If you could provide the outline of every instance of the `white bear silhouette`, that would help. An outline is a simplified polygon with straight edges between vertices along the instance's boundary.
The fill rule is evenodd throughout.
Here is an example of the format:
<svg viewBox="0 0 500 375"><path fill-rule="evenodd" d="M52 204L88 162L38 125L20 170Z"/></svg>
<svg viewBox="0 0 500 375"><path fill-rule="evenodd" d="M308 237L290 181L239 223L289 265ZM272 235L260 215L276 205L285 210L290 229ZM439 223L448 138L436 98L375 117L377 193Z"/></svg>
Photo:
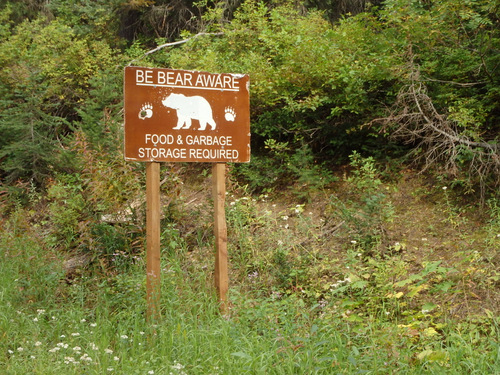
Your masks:
<svg viewBox="0 0 500 375"><path fill-rule="evenodd" d="M213 120L212 109L210 105L206 99L200 96L194 96L188 97L182 94L178 94L172 93L163 100L162 103L165 107L171 108L176 110L178 119L177 126L172 129L189 129L192 123L192 119L198 120L200 124L199 130L205 130L208 123L213 131L216 127L216 122Z"/></svg>

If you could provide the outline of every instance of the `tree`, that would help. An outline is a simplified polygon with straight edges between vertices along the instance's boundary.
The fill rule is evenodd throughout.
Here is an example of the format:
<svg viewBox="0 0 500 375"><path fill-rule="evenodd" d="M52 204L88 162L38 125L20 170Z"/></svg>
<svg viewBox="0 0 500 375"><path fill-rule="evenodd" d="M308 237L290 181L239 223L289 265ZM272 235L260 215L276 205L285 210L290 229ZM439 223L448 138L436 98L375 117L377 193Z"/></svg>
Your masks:
<svg viewBox="0 0 500 375"><path fill-rule="evenodd" d="M67 124L63 118L46 113L41 109L47 106L41 101L48 87L41 82L32 82L26 88L19 87L9 100L2 100L1 104L0 127L0 151L1 169L7 183L11 183L19 179L30 180L38 185L43 184L47 178L53 174L55 166L60 165L58 161L60 148L58 143L64 135L65 129Z"/></svg>
<svg viewBox="0 0 500 375"><path fill-rule="evenodd" d="M43 17L34 21L27 20L14 27L0 44L0 93L2 98L0 104L0 152L1 162L0 169L9 182L19 178L34 179L38 184L54 172L70 166L66 160L62 161L58 157L64 148L65 139L72 131L72 125L80 119L78 110L89 97L90 79L99 71L113 65L115 61L110 49L105 42L89 40L77 37L72 28L56 20L49 21Z"/></svg>

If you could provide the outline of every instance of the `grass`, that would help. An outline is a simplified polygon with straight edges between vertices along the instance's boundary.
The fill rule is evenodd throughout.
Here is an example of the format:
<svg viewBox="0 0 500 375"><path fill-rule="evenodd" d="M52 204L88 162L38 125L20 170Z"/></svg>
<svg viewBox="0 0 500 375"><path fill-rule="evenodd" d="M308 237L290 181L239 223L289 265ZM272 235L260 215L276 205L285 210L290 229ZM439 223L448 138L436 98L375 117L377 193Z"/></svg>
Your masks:
<svg viewBox="0 0 500 375"><path fill-rule="evenodd" d="M386 224L385 234L371 251L349 236L354 232L357 240L364 233L354 210L366 211L363 201L342 207L346 219L353 215L354 230L339 229L315 211L318 207L259 197L239 197L228 195L228 213L231 262L230 315L221 316L212 285L212 240L198 231L183 236L173 223L166 226L163 243L161 321L153 327L145 319L145 266L142 257L130 257L116 269L104 267L99 262L68 279L62 267L61 253L46 243L41 226L34 225L30 211L19 208L4 220L0 234L0 365L4 374L352 374L500 374L498 298L497 245L498 217L489 218L483 232L487 238L466 228L472 222L453 218L454 227L445 226L455 211L449 210L450 197L435 206L436 219L421 213L426 209L422 194L415 198L421 210L412 216L412 232L407 232L403 225ZM404 213L397 201L405 194L401 187L386 195L395 203L394 216L408 220L412 206L405 197ZM210 209L198 204L193 220L208 221ZM384 201L370 201L370 211ZM435 234L424 234L432 223ZM370 230L371 240L379 233Z"/></svg>

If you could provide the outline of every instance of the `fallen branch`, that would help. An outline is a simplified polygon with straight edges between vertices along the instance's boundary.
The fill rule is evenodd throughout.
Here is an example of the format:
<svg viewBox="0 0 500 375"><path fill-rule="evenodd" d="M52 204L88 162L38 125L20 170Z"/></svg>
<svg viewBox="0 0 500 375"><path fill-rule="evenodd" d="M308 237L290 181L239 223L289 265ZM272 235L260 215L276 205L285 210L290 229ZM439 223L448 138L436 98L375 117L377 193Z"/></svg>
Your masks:
<svg viewBox="0 0 500 375"><path fill-rule="evenodd" d="M419 78L419 73L417 69L412 75L412 82L400 90L395 103L389 116L371 121L368 125L376 123L382 124L382 131L390 132L390 137L406 144L411 144L417 161L423 161L422 172L439 163L452 175L457 176L462 168L467 165L467 179L470 186L479 183L482 201L484 199L487 186L493 184L494 187L500 185L500 144L487 142L483 140L473 140L461 133L456 123L445 115L438 112L428 94L425 86ZM468 163L464 164L464 155Z"/></svg>

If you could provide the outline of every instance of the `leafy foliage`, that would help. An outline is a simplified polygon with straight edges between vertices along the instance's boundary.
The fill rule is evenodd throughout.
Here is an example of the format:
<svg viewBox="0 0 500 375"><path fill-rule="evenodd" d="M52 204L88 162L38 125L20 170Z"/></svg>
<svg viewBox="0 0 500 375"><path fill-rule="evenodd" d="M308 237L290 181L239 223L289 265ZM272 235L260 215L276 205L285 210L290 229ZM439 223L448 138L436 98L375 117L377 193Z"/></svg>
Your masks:
<svg viewBox="0 0 500 375"><path fill-rule="evenodd" d="M380 28L375 18L367 16L356 22L347 20L333 30L317 11L302 15L290 5L279 6L270 9L260 2L246 2L238 9L232 22L222 28L224 34L221 38L194 41L183 49L170 52L171 65L181 68L249 72L251 77L253 131L256 136L273 139L279 142L289 142L292 149L308 143L316 155L321 148L323 158L328 158L337 145L349 143L348 138L356 138L353 134L347 137L347 130L355 134L367 113L362 111L373 107L372 94L384 89L385 80L390 78L391 67L397 63L392 55L383 53L392 47L384 39L373 35L373 28ZM345 37L348 31L350 38Z"/></svg>
<svg viewBox="0 0 500 375"><path fill-rule="evenodd" d="M169 52L169 60L173 66L181 68L249 72L252 78L252 128L257 140L257 151L269 139L288 144L292 153L307 144L319 161L348 156L353 149L368 151L380 157L380 148L390 151L382 134L390 135L398 130L390 126L380 129L380 121L372 120L383 118L394 125L393 117L387 117L388 110L397 100L397 93L415 82L415 69L421 72L420 83L425 82L438 116L447 117L456 124L458 135L452 133L452 139L463 139L496 145L498 101L497 93L498 69L498 34L493 26L498 20L498 9L486 2L461 2L448 0L425 5L418 2L386 1L380 9L345 19L332 27L315 11L304 13L289 5L268 6L258 2L247 2L238 8L231 23L220 25L224 36L192 41L183 48ZM461 179L461 173L471 176L468 183L474 186L486 180L491 187L498 179L484 176L498 176L496 167L487 167L497 155L479 158L458 151L458 158L448 170L453 178ZM408 136L402 142L419 149L420 145ZM484 171L479 180L472 176L479 170ZM371 128L363 127L370 122ZM443 139L436 142L442 146Z"/></svg>
<svg viewBox="0 0 500 375"><path fill-rule="evenodd" d="M77 109L88 97L89 80L103 67L113 64L112 52L104 43L76 38L71 28L55 20L50 22L44 19L25 21L16 26L10 36L0 44L1 55L0 64L2 71L0 75L0 86L2 114L0 118L1 126L1 154L4 159L1 169L10 182L19 178L32 179L40 185L55 172L64 170L68 171L67 159L60 157L63 152L62 146L66 138L71 132L71 123L78 119Z"/></svg>
<svg viewBox="0 0 500 375"><path fill-rule="evenodd" d="M313 170L319 165L344 163L354 149L378 157L390 156L402 151L384 136L398 131L387 108L399 111L397 94L414 82L416 70L438 115L453 122L458 138L481 144L497 144L498 104L498 7L485 0L473 1L442 0L430 3L388 0L370 9L365 1L352 3L354 16L338 19L338 14L349 11L345 2L336 3L337 15L325 21L324 14L311 8L327 9L329 2L306 3L306 8L287 2L252 2L207 3L131 1L123 2L54 1L49 4L33 1L23 8L15 8L10 1L4 6L0 66L3 121L2 154L6 163L3 173L10 180L34 177L40 182L51 170L58 171L68 164L57 159L66 137L81 127L92 144L113 145L112 133L119 132L119 118L121 70L116 67L143 55L148 46L174 39L182 32L214 31L219 34L192 39L176 49L161 50L141 62L146 64L213 71L245 72L251 75L253 148L257 156L255 168L242 174L259 176L267 164L284 171L277 178L293 176L301 169L301 153L312 155L306 169ZM466 184L471 192L477 184L495 185L497 168L482 168L496 158L495 154L480 158L461 147L447 173ZM287 166L279 166L281 157L266 145L272 141L287 145ZM16 157L19 143L31 136L32 150ZM419 150L421 145L408 137L391 140ZM39 166L27 163L42 148L47 150ZM28 126L23 118L27 112L39 119ZM273 163L257 163L260 157L278 157ZM480 178L467 177L480 170ZM449 165L449 160L435 160ZM6 135L20 134L13 138Z"/></svg>

